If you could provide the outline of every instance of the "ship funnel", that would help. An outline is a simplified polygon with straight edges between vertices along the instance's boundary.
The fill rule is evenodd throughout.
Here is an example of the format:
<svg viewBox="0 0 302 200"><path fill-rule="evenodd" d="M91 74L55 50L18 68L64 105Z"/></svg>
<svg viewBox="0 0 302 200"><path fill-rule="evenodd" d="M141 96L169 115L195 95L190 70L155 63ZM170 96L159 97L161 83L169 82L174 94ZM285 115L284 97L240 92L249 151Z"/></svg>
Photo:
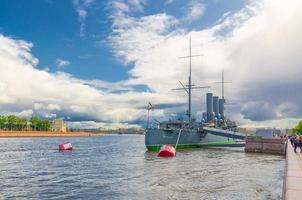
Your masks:
<svg viewBox="0 0 302 200"><path fill-rule="evenodd" d="M206 104L207 110L207 122L211 121L212 119L213 121L213 93L207 93L206 96L206 102L207 106Z"/></svg>
<svg viewBox="0 0 302 200"><path fill-rule="evenodd" d="M219 113L221 117L221 119L224 119L224 106L225 100L223 99L219 99Z"/></svg>
<svg viewBox="0 0 302 200"><path fill-rule="evenodd" d="M217 119L218 118L219 112L219 97L217 96L213 96L213 109L214 115Z"/></svg>

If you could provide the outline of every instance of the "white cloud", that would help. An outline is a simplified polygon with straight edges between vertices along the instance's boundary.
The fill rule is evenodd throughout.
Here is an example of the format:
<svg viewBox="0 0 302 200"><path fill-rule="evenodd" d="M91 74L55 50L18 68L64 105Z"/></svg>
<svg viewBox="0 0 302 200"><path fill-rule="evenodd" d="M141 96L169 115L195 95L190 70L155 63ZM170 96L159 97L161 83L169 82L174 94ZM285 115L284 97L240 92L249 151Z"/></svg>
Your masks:
<svg viewBox="0 0 302 200"><path fill-rule="evenodd" d="M89 129L93 128L98 129L108 129L125 128L140 128L140 126L134 124L122 123L106 123L91 121L86 121L84 122L68 122L68 125L76 129Z"/></svg>
<svg viewBox="0 0 302 200"><path fill-rule="evenodd" d="M128 0L129 5L137 11L143 12L144 10L144 5L146 4L146 0Z"/></svg>
<svg viewBox="0 0 302 200"><path fill-rule="evenodd" d="M49 113L51 114L47 114L46 113L45 118L52 120L52 119L56 119L57 117L58 116L54 113Z"/></svg>
<svg viewBox="0 0 302 200"><path fill-rule="evenodd" d="M147 53L151 49L158 46L164 39L163 34L168 33L169 29L174 27L177 22L175 18L164 13L154 15L141 17L140 19L120 17L116 18L113 24L114 29L113 34L110 39L114 47L118 47L120 49L115 49L116 55L122 57L126 63L132 62L132 61L140 59L143 53Z"/></svg>
<svg viewBox="0 0 302 200"><path fill-rule="evenodd" d="M227 114L242 123L250 123L254 120L265 120L264 124L275 121L301 117L302 109L300 105L302 97L296 93L301 90L302 82L300 78L302 58L299 54L302 50L302 40L300 36L302 16L302 1L292 0L285 2L281 0L259 0L251 2L244 8L238 12L225 14L213 27L203 30L187 31L181 28L181 21L176 19L172 16L163 13L137 18L130 17L124 14L123 18L115 16L113 23L113 34L110 38L116 55L127 63L134 63L134 67L129 72L131 77L128 82L134 84L145 84L157 94L168 94L174 97L179 102L186 102L186 96L173 93L169 90L176 87L178 80L185 81L187 76L188 68L188 61L176 59L188 53L188 35L192 36L194 54L205 54L203 58L194 58L192 62L193 70L193 79L195 84L212 83L219 80L221 69L225 69L227 79L233 82L226 90L226 96L237 104L228 108ZM205 109L201 107L204 96L194 94L194 103L195 109ZM211 90L220 95L220 88L215 86ZM161 27L154 30L153 27Z"/></svg>
<svg viewBox="0 0 302 200"><path fill-rule="evenodd" d="M165 4L169 4L173 3L174 0L165 0Z"/></svg>
<svg viewBox="0 0 302 200"><path fill-rule="evenodd" d="M66 60L64 60L59 58L57 59L56 60L56 64L58 68L63 68L61 67L67 66L71 64L70 61Z"/></svg>
<svg viewBox="0 0 302 200"><path fill-rule="evenodd" d="M37 115L48 117L68 117L72 120L84 120L106 122L117 124L144 121L146 116L145 104L149 101L158 106L151 115L157 119L186 111L183 106L161 108L158 104L179 105L186 103L187 98L183 92L175 92L170 89L177 87L178 80L186 82L188 71L188 61L177 58L188 54L188 39L190 34L193 42L192 49L194 54L203 53L203 57L192 59L193 80L196 85L212 83L219 80L221 69L225 69L226 79L234 82L225 88L227 100L237 104L227 107L227 113L232 119L247 124L267 124L285 126L290 126L296 120L301 117L302 109L300 105L302 97L298 92L302 90L301 69L302 58L300 54L302 50L301 28L302 16L302 2L298 0L291 0L286 2L282 0L259 0L250 3L239 12L226 14L215 26L202 30L188 31L180 28L182 21L165 13L159 13L152 15L134 18L129 12L133 9L130 4L120 4L112 14L113 26L113 32L109 39L117 57L125 63L134 63L129 73L130 79L114 83L98 80L89 81L77 79L66 73L51 73L36 69L38 61L30 52L32 44L25 41L17 40L0 35L0 107L1 113L28 113L32 110L32 115ZM196 91L193 96L193 109L197 112L204 109L204 92ZM152 91L137 92L132 88L139 84L145 85ZM214 86L212 90L216 94L220 93L220 88Z"/></svg>
<svg viewBox="0 0 302 200"><path fill-rule="evenodd" d="M22 116L36 115L48 118L59 117L65 117L71 120L90 120L102 122L112 122L116 123L140 121L145 121L145 108L148 101L159 102L162 100L169 103L175 102L175 100L167 95L145 92L134 92L130 84L126 82L116 83L110 83L102 81L89 81L77 79L66 73L61 72L55 73L50 73L36 68L37 59L32 56L30 52L32 44L0 35L0 106L1 114L14 114ZM126 90L121 93L109 92L122 89L123 84L130 89ZM160 110L154 112L154 116L162 116L165 114ZM100 88L103 86L108 88Z"/></svg>
<svg viewBox="0 0 302 200"><path fill-rule="evenodd" d="M83 19L85 19L87 15L87 11L82 9L79 9L78 12L79 17Z"/></svg>
<svg viewBox="0 0 302 200"><path fill-rule="evenodd" d="M73 0L73 4L76 11L78 15L78 19L80 24L80 37L85 37L86 22L86 18L88 14L88 11L87 11L91 6L95 0Z"/></svg>
<svg viewBox="0 0 302 200"><path fill-rule="evenodd" d="M118 17L122 20L124 16L133 14L134 13L143 13L144 11L144 7L147 3L147 1L145 0L116 0L114 1L109 1L108 3L108 7L112 12L110 16L109 17L115 21L116 21L117 16Z"/></svg>
<svg viewBox="0 0 302 200"><path fill-rule="evenodd" d="M187 10L187 14L186 15L184 18L184 20L190 22L194 21L198 19L202 16L203 16L206 10L206 5L199 1L192 1L188 6Z"/></svg>
<svg viewBox="0 0 302 200"><path fill-rule="evenodd" d="M29 110L24 110L20 112L16 113L12 113L10 114L14 115L24 118L30 118L32 116L33 112L31 109L27 109Z"/></svg>
<svg viewBox="0 0 302 200"><path fill-rule="evenodd" d="M47 109L50 110L61 110L61 106L57 104L49 104L48 106L47 104Z"/></svg>

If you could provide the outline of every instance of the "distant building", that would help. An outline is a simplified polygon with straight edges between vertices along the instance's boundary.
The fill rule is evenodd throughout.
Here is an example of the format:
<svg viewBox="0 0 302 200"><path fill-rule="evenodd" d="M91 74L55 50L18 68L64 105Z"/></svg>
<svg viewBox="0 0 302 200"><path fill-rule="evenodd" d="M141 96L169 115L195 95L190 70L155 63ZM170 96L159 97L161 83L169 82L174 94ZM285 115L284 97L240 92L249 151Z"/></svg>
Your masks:
<svg viewBox="0 0 302 200"><path fill-rule="evenodd" d="M272 128L260 128L256 129L255 135L258 136L262 137L263 138L270 138L277 137L281 135L281 131L280 129Z"/></svg>
<svg viewBox="0 0 302 200"><path fill-rule="evenodd" d="M254 128L244 127L237 127L236 130L236 132L243 133L247 135L248 136L253 135L255 131Z"/></svg>
<svg viewBox="0 0 302 200"><path fill-rule="evenodd" d="M67 132L68 128L66 122L65 124L64 120L60 119L57 119L53 120L51 129L53 130L51 131L62 132Z"/></svg>

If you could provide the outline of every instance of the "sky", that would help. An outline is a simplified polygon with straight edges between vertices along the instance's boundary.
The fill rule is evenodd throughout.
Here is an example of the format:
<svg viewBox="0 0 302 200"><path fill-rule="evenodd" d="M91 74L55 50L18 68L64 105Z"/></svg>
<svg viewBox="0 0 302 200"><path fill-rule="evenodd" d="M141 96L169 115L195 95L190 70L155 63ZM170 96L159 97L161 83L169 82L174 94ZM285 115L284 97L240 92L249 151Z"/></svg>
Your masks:
<svg viewBox="0 0 302 200"><path fill-rule="evenodd" d="M211 86L211 89L197 90L193 92L193 115L199 121L205 108L205 92L211 92L221 96L221 85L214 83L220 81L222 69L225 73L225 80L232 82L225 85L225 96L227 100L226 115L240 125L249 126L261 126L292 127L302 116L302 96L298 93L302 90L301 65L302 39L300 35L302 30L302 2L298 0L187 0L114 0L108 1L83 0L0 0L0 114L5 115L13 114L22 117L38 116L49 119L63 118L75 127L130 127L139 125L144 126L147 116L146 108L149 101L156 106L151 113L151 119L164 120L183 116L187 108L187 98L185 92L171 90L179 87L179 81L187 83L189 61L178 58L189 54L189 37L191 37L193 54L200 54L204 56L192 58L192 78L195 85L202 86Z"/></svg>

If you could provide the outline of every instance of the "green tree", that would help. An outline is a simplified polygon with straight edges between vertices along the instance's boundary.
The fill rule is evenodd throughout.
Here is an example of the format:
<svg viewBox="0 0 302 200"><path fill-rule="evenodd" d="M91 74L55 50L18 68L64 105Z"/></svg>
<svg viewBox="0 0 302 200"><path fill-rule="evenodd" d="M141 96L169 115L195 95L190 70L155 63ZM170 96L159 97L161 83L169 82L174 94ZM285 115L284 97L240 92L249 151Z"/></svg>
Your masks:
<svg viewBox="0 0 302 200"><path fill-rule="evenodd" d="M7 123L9 131L10 130L17 130L17 125L19 122L20 121L18 117L13 115L9 115L7 118Z"/></svg>
<svg viewBox="0 0 302 200"><path fill-rule="evenodd" d="M23 118L19 118L17 119L16 130L20 131L24 131L26 128L27 123L27 119Z"/></svg>
<svg viewBox="0 0 302 200"><path fill-rule="evenodd" d="M6 128L7 121L7 117L5 116L0 116L0 130L5 130Z"/></svg>
<svg viewBox="0 0 302 200"><path fill-rule="evenodd" d="M49 120L43 120L37 117L31 117L30 120L32 129L34 130L41 131L50 131L51 129L51 124Z"/></svg>
<svg viewBox="0 0 302 200"><path fill-rule="evenodd" d="M295 133L299 135L302 135L302 120L300 121L299 122L296 126L292 128L293 133Z"/></svg>
<svg viewBox="0 0 302 200"><path fill-rule="evenodd" d="M5 121L6 118L6 120L5 125L6 129L14 131L21 131L25 129L26 127L27 120L23 118L18 117L13 115L10 115L6 117L2 116L0 118L3 118L3 120L0 120L1 121ZM1 124L0 126L1 128Z"/></svg>
<svg viewBox="0 0 302 200"><path fill-rule="evenodd" d="M40 119L37 117L31 117L29 121L30 121L32 130L39 130L39 126L38 126L40 122Z"/></svg>
<svg viewBox="0 0 302 200"><path fill-rule="evenodd" d="M40 120L40 122L38 124L39 130L44 131L50 131L51 125L49 121L47 120Z"/></svg>

